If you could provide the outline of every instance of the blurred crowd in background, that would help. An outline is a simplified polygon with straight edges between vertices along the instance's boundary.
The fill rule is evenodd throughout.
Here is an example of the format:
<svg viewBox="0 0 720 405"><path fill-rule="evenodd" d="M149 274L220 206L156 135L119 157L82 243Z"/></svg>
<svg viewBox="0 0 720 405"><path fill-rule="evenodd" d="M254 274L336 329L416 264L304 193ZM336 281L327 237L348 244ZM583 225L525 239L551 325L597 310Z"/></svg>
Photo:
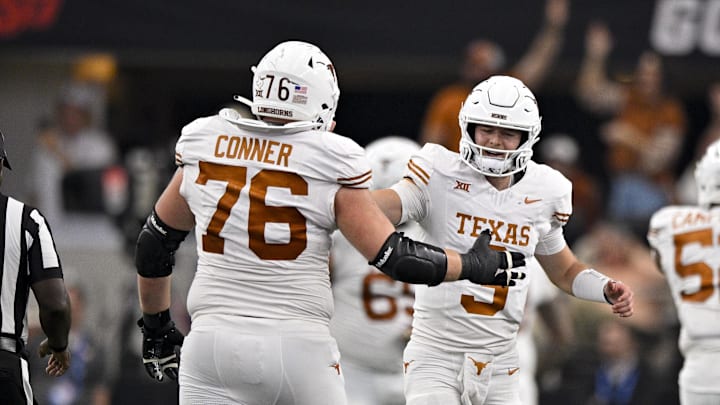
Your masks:
<svg viewBox="0 0 720 405"><path fill-rule="evenodd" d="M710 142L720 138L720 76L701 79L704 91L692 97L675 89L664 68L664 56L650 48L636 55L634 65L613 71L613 48L623 46L610 25L597 20L584 26L583 55L572 74L554 78L554 70L567 71L569 67L556 65L566 40L566 25L575 24L569 0L548 0L543 21L537 31L519 30L516 35L527 45L523 54L506 55L501 38L485 37L468 41L457 83L442 89L404 90L378 95L382 102L357 89L341 95L337 131L364 144L391 133L366 131L373 123L356 123L363 131L354 129L356 117L374 109L379 128L392 128L394 116L403 121L392 133L422 142L437 142L457 150L459 131L457 117L461 102L473 86L491 74L504 73L523 79L538 97L544 128L533 159L551 165L573 181L574 213L565 229L567 239L583 261L597 264L597 270L628 283L636 293L636 315L621 321L608 316L602 306L558 295L550 304L567 309L565 322L534 322L530 333L537 346L536 378L539 404L677 404L677 374L682 361L677 348L678 323L666 283L651 259L645 236L651 214L663 205L696 202L691 170ZM19 149L27 152L11 157L22 173L6 183L4 193L15 195L38 207L52 226L73 300L72 369L60 379L44 379L42 362L34 357L34 387L42 404L79 404L176 403L176 386L147 380L140 361L140 333L134 323L139 315L132 258L135 238L159 193L174 171L172 148L181 128L194 118L231 106L248 115L240 106L229 103L234 93L246 95L249 90L236 88L241 79L196 95L174 91L156 79L164 74L203 86L197 72L128 67L111 52L93 50L62 58L46 72L29 58L34 81L0 84L0 98L28 91L45 101L44 105L18 105L7 99L0 111L0 124L12 154ZM194 242L182 244L175 271L173 317L184 332L190 327L183 303L194 269ZM0 63L0 69L23 69L23 59L16 56ZM31 337L36 346L42 338L38 333Z"/></svg>

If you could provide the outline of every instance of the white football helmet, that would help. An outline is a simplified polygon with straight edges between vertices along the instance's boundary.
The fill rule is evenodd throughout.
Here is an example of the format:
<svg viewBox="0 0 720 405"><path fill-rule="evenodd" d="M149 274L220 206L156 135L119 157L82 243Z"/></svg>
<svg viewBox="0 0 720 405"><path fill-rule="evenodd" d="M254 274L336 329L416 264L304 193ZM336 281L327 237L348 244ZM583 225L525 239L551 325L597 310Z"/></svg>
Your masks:
<svg viewBox="0 0 720 405"><path fill-rule="evenodd" d="M402 179L408 162L411 156L416 152L420 150L420 146L413 140L399 136L390 136L378 139L368 144L365 149L368 160L372 169L373 189L381 189L389 187L398 181Z"/></svg>
<svg viewBox="0 0 720 405"><path fill-rule="evenodd" d="M463 104L459 116L459 123L462 133L460 144L461 159L473 169L487 176L502 177L524 170L533 154L533 145L538 141L541 128L541 120L536 100L531 91L518 79L507 76L493 76L475 86ZM474 138L474 124L502 127L525 132L523 140L517 149L508 151L484 147L476 144Z"/></svg>
<svg viewBox="0 0 720 405"><path fill-rule="evenodd" d="M288 41L279 44L267 53L256 66L251 68L254 74L253 81L253 97L250 105L253 115L286 120L314 123L313 128L323 130L329 130L333 121L340 94L335 70L331 60L316 46L302 41ZM235 96L236 100L248 103L243 97Z"/></svg>
<svg viewBox="0 0 720 405"><path fill-rule="evenodd" d="M694 172L698 193L698 204L702 206L709 206L713 204L720 204L720 141L716 141L709 145L704 155L697 164Z"/></svg>

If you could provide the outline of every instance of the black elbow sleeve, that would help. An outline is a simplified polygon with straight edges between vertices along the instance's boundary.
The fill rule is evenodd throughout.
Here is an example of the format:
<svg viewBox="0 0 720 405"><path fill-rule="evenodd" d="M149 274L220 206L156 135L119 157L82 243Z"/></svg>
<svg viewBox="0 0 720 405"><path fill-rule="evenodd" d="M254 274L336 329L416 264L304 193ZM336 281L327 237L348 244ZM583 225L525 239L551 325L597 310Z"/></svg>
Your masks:
<svg viewBox="0 0 720 405"><path fill-rule="evenodd" d="M135 258L135 264L139 275L144 277L153 278L164 277L171 274L174 264L174 255L176 251L189 232L175 229L170 227L162 222L153 210L140 232L136 245Z"/></svg>
<svg viewBox="0 0 720 405"><path fill-rule="evenodd" d="M447 270L447 256L443 250L435 246L415 241L395 231L386 240L378 254L369 264L376 267L389 276L396 280L413 284L426 284L432 286L438 285L444 280Z"/></svg>

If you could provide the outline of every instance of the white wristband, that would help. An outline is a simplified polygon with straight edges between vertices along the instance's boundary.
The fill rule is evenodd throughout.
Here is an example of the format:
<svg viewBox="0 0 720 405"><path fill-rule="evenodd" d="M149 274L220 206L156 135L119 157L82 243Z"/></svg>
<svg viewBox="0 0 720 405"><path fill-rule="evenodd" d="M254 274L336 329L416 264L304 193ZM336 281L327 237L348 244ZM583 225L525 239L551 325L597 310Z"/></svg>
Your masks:
<svg viewBox="0 0 720 405"><path fill-rule="evenodd" d="M607 282L610 281L610 278L593 269L586 269L577 274L572 283L572 292L575 297L586 300L605 303L609 303L604 294L604 287Z"/></svg>

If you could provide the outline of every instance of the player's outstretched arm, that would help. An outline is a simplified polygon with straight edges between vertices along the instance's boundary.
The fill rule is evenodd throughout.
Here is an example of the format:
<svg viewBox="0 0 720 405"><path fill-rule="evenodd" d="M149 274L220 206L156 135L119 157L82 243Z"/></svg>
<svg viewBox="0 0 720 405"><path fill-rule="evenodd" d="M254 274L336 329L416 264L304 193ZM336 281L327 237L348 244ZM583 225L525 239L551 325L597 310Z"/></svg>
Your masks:
<svg viewBox="0 0 720 405"><path fill-rule="evenodd" d="M393 226L378 207L368 191L364 189L341 188L336 195L335 201L336 217L340 230L359 252L369 259L370 263L397 280L417 284L437 285L441 282L465 279L486 284L512 285L512 279L524 277L524 273L499 271L498 269L524 265L524 258L517 254L511 255L501 252L495 252L488 247L489 235L482 236L468 252L462 254L450 249L442 249L435 246L415 241L395 231Z"/></svg>
<svg viewBox="0 0 720 405"><path fill-rule="evenodd" d="M633 315L633 293L629 286L619 281L609 280L604 286L603 290L606 300L611 303L613 312L617 314L621 317L628 317Z"/></svg>
<svg viewBox="0 0 720 405"><path fill-rule="evenodd" d="M565 246L560 252L550 255L536 255L537 259L553 283L567 293L584 300L609 303L612 307L613 312L622 317L630 317L633 313L633 293L630 287L620 281L612 279L579 261L569 247Z"/></svg>
<svg viewBox="0 0 720 405"><path fill-rule="evenodd" d="M371 191L371 195L382 211L385 215L393 224L397 225L401 222L402 214L402 203L398 195L395 190L388 188ZM410 181L408 180L400 180L403 181Z"/></svg>

